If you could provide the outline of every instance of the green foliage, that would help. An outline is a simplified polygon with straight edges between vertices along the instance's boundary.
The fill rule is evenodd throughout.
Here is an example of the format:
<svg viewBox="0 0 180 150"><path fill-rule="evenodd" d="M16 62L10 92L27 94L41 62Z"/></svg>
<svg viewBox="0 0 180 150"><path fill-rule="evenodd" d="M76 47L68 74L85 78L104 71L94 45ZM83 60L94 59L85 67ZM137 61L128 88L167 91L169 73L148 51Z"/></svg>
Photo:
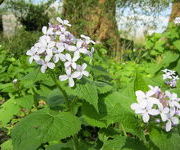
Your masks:
<svg viewBox="0 0 180 150"><path fill-rule="evenodd" d="M33 43L35 43L38 39L41 34L41 33L37 31L31 32L26 31L23 29L19 30L18 30L14 36L10 38L2 38L1 42L0 43L3 47L5 49L10 52L9 53L9 54L15 56L15 57L19 57L20 55L24 55L28 49L30 49L32 47Z"/></svg>
<svg viewBox="0 0 180 150"><path fill-rule="evenodd" d="M89 63L89 67L90 77L78 81L75 87L71 88L67 86L67 82L61 82L53 79L60 74L61 69L48 71L44 75L39 71L39 67L34 64L29 65L27 58L24 54L17 57L14 56L15 53L5 48L4 43L0 48L0 128L5 130L3 134L8 135L7 141L0 141L2 150L40 150L44 149L49 150L74 150L142 150L159 150L173 150L180 149L179 142L179 128L174 128L171 132L167 133L154 124L144 124L141 119L131 110L130 105L136 101L135 91L140 90L147 91L148 85L159 86L164 90L169 90L180 94L180 83L179 81L176 88L170 89L163 83L161 70L167 68L175 70L179 73L180 61L178 35L172 35L169 30L177 30L174 26L166 32L156 35L153 40L146 43L152 43L147 46L147 59L142 58L140 62L132 61L118 62L106 56L107 52L102 45L96 45L96 50L92 61L86 58L86 63ZM170 45L159 40L164 35L169 36L168 41ZM158 55L152 55L150 48L155 50Z"/></svg>
<svg viewBox="0 0 180 150"><path fill-rule="evenodd" d="M160 150L175 150L180 149L180 142L179 144L180 137L179 133L169 133L171 134L166 133L163 131L156 129L152 129L152 131L150 133L150 138L154 143Z"/></svg>
<svg viewBox="0 0 180 150"><path fill-rule="evenodd" d="M80 130L80 121L76 117L71 114L67 112L54 113L47 110L40 110L33 113L20 121L15 127L12 131L12 138L13 142L14 150L18 150L22 148L28 150L36 150L41 144L46 142L65 138L75 134L76 133Z"/></svg>
<svg viewBox="0 0 180 150"><path fill-rule="evenodd" d="M10 0L7 4L8 6L14 13L18 19L19 22L24 26L27 31L34 31L38 30L40 31L44 25L47 25L49 21L48 13L46 11L48 7L47 3L39 5L34 5L36 4L31 3L31 1L19 0L18 1L14 0Z"/></svg>
<svg viewBox="0 0 180 150"><path fill-rule="evenodd" d="M159 56L168 51L172 52L179 53L179 45L180 31L180 27L175 25L171 24L167 30L167 31L161 34L159 33L155 33L154 35L147 37L146 44L146 50L144 54L143 54L145 59L150 59L154 58L157 59L158 57Z"/></svg>

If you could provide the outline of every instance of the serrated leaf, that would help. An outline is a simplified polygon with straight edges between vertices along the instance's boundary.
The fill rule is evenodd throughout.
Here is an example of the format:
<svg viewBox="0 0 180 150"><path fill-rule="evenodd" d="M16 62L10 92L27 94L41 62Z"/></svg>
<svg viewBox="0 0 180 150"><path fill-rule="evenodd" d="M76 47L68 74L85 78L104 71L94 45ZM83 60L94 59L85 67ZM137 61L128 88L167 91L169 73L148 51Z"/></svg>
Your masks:
<svg viewBox="0 0 180 150"><path fill-rule="evenodd" d="M143 139L144 137L143 131L142 131L140 126L140 122L137 117L136 119L134 112L131 110L130 106L134 101L133 97L129 97L129 95L123 95L122 93L114 92L105 98L105 102L107 111L107 116L103 118L107 119L107 123L108 125L113 123L118 122L124 127L126 132L129 132L137 136L138 136Z"/></svg>
<svg viewBox="0 0 180 150"><path fill-rule="evenodd" d="M78 97L83 99L87 102L95 107L98 112L98 96L97 89L93 82L87 82L84 84L77 84L77 87L75 89L75 95L78 96Z"/></svg>
<svg viewBox="0 0 180 150"><path fill-rule="evenodd" d="M126 137L124 136L117 136L117 137L111 140L109 140L104 143L102 148L100 149L105 150L121 150L123 146L124 146L126 141Z"/></svg>
<svg viewBox="0 0 180 150"><path fill-rule="evenodd" d="M112 86L104 82L96 81L95 84L97 87L98 93L100 94L104 94L109 92L114 88Z"/></svg>
<svg viewBox="0 0 180 150"><path fill-rule="evenodd" d="M102 149L103 150L147 150L147 149L143 143L144 142L139 141L138 139L129 137L122 136L118 135L120 136L116 136L114 139L106 141L107 142L104 142Z"/></svg>
<svg viewBox="0 0 180 150"><path fill-rule="evenodd" d="M92 126L101 127L99 128L107 127L105 121L101 121L102 116L103 117L100 113L99 115L93 106L92 108L92 106L87 104L83 104L82 109L82 118L88 125Z"/></svg>
<svg viewBox="0 0 180 150"><path fill-rule="evenodd" d="M31 114L23 119L16 125L12 131L12 137L14 150L19 150L23 148L23 149L28 150L36 150L41 144L49 141L58 140L68 137L75 134L76 133L80 130L80 122L77 117L73 116L71 113L65 112L61 112L57 114L50 114L49 110L41 110Z"/></svg>
<svg viewBox="0 0 180 150"><path fill-rule="evenodd" d="M127 137L125 144L122 148L122 150L149 150L144 144L143 142L136 138Z"/></svg>
<svg viewBox="0 0 180 150"><path fill-rule="evenodd" d="M165 131L159 130L154 128L150 133L150 138L155 145L161 150L179 150L180 148L180 135L177 133L166 133Z"/></svg>

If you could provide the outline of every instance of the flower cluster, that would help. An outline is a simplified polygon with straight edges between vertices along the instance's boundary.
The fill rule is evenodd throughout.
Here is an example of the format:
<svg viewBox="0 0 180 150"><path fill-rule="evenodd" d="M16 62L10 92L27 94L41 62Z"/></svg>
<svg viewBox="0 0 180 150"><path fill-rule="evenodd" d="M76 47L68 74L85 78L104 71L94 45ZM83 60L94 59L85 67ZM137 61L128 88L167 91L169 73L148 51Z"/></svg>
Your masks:
<svg viewBox="0 0 180 150"><path fill-rule="evenodd" d="M180 24L180 17L176 17L174 21L175 24Z"/></svg>
<svg viewBox="0 0 180 150"><path fill-rule="evenodd" d="M94 48L90 48L92 44L95 44L95 42L91 40L88 36L83 35L82 34L80 39L76 39L73 34L70 33L66 28L71 26L68 20L62 20L61 18L57 17L56 22L57 20L57 24L49 24L49 27L44 26L42 29L43 34L44 35L40 37L38 42L29 50L28 50L26 54L30 56L29 61L31 64L34 60L37 64L41 65L41 73L45 73L48 68L53 69L54 69L57 63L59 62L63 63L63 66L65 71L65 75L60 75L59 77L60 81L69 80L69 86L72 87L74 86L74 79L80 79L84 76L82 75L89 76L89 72L86 71L87 64L83 63L84 64L78 64L83 57L81 56L86 55L92 57L94 50Z"/></svg>
<svg viewBox="0 0 180 150"><path fill-rule="evenodd" d="M163 80L165 80L165 83L171 87L176 87L177 80L179 80L179 78L177 74L176 76L176 72L172 70L167 69L163 69L165 70L161 70L164 72L163 76Z"/></svg>
<svg viewBox="0 0 180 150"><path fill-rule="evenodd" d="M165 126L165 129L167 132L171 130L172 128L172 126L179 124L180 108L180 98L177 97L177 94L173 93L171 93L168 91L163 92L159 87L157 87L149 86L150 90L147 92L140 91L136 91L137 101L137 103L133 103L131 106L131 110L132 108L135 112L137 114L141 115L145 123L149 122L150 120L160 124L161 125Z"/></svg>

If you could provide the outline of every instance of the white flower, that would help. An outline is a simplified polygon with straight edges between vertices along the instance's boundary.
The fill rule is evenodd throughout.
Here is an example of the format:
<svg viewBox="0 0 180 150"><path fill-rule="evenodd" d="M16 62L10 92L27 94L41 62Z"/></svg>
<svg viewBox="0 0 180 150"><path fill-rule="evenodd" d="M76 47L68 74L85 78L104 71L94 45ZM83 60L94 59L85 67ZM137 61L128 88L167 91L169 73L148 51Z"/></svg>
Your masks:
<svg viewBox="0 0 180 150"><path fill-rule="evenodd" d="M73 59L70 54L66 54L65 57L67 61L68 62L64 62L66 63L64 64L66 68L72 67L72 68L76 69L76 64L77 66L76 61L81 57L78 55L74 55Z"/></svg>
<svg viewBox="0 0 180 150"><path fill-rule="evenodd" d="M157 86L154 87L150 85L148 87L151 89L146 93L150 96L155 95L155 94L159 94L161 91L159 87Z"/></svg>
<svg viewBox="0 0 180 150"><path fill-rule="evenodd" d="M156 98L150 97L143 92L141 91L136 91L136 94L138 103L133 103L131 106L131 107L135 112L137 114L141 114L143 118L143 120L146 124L149 121L150 117L149 115L157 115L159 114L159 110L153 108L153 105L156 104L157 104L157 102Z"/></svg>
<svg viewBox="0 0 180 150"><path fill-rule="evenodd" d="M37 61L38 64L42 65L41 68L41 72L44 73L45 73L45 72L47 68L54 69L55 65L54 63L47 61L45 61L41 59L42 60Z"/></svg>
<svg viewBox="0 0 180 150"><path fill-rule="evenodd" d="M77 78L77 75L75 74L71 74L71 69L66 69L66 75L61 75L59 76L59 80L62 81L68 80L69 82L69 86L72 87L73 87L75 83L74 82L73 78Z"/></svg>
<svg viewBox="0 0 180 150"><path fill-rule="evenodd" d="M91 39L90 37L83 35L81 35L81 38L84 38L87 44L91 43L94 44L96 43L92 40Z"/></svg>
<svg viewBox="0 0 180 150"><path fill-rule="evenodd" d="M165 70L161 70L164 72L163 76L163 80L165 80L165 83L171 87L176 87L177 80L179 80L178 74L177 77L175 71L167 69L163 69Z"/></svg>
<svg viewBox="0 0 180 150"><path fill-rule="evenodd" d="M18 82L17 78L16 80L15 78L12 82L15 84Z"/></svg>
<svg viewBox="0 0 180 150"><path fill-rule="evenodd" d="M37 55L37 49L34 47L32 47L30 51L29 49L26 53L26 55L32 56L29 58L29 63L31 64L33 60L37 60L36 61L40 59L39 55Z"/></svg>
<svg viewBox="0 0 180 150"><path fill-rule="evenodd" d="M172 128L172 125L176 125L179 124L179 119L176 117L170 117L167 122L165 128L168 133Z"/></svg>
<svg viewBox="0 0 180 150"><path fill-rule="evenodd" d="M66 56L65 55L61 53L58 53L53 56L53 61L56 63L60 60L64 62L65 60L66 62Z"/></svg>
<svg viewBox="0 0 180 150"><path fill-rule="evenodd" d="M168 120L168 115L169 111L170 111L168 107L166 107L164 108L162 104L157 105L159 106L160 115L163 122Z"/></svg>
<svg viewBox="0 0 180 150"><path fill-rule="evenodd" d="M31 64L34 59L37 64L41 65L41 72L44 73L48 68L53 69L55 68L55 63L60 63L56 65L64 68L66 75L61 76L60 74L60 79L63 80L69 79L69 84L71 87L74 86L74 79L81 79L83 75L88 76L89 76L89 73L84 69L88 66L85 64L77 64L82 61L78 61L79 59L83 59L83 55L82 56L79 54L84 54L89 55L91 54L88 54L93 52L89 52L90 47L89 44L92 43L96 43L90 39L91 38L83 35L82 34L81 39L76 39L73 34L72 34L68 31L67 30L67 26L71 26L68 20L63 20L57 16L56 20L60 23L52 24L49 23L49 27L43 26L42 30L43 34L39 39L30 50L29 50L25 53L30 56L29 61ZM75 73L70 73L73 72Z"/></svg>
<svg viewBox="0 0 180 150"><path fill-rule="evenodd" d="M44 35L53 35L54 33L53 34L53 29L51 28L48 29L46 26L43 26L42 31Z"/></svg>
<svg viewBox="0 0 180 150"><path fill-rule="evenodd" d="M57 21L63 25L67 26L71 26L71 23L70 25L68 20L63 20L59 17L57 17Z"/></svg>
<svg viewBox="0 0 180 150"><path fill-rule="evenodd" d="M81 65L77 65L75 73L77 74L77 79L81 79L83 76L84 75L88 77L89 76L89 72L88 72L85 70L87 66L88 65L84 63L81 67Z"/></svg>

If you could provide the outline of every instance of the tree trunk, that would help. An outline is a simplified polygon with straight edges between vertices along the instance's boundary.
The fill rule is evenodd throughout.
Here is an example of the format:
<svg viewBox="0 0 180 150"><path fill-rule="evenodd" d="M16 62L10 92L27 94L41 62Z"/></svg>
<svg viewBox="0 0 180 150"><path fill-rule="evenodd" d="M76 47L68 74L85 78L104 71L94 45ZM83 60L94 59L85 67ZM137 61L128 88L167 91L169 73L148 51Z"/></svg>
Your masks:
<svg viewBox="0 0 180 150"><path fill-rule="evenodd" d="M174 22L174 21L176 17L180 17L180 1L178 0L177 0L173 3L172 8L172 9L170 17L169 22Z"/></svg>
<svg viewBox="0 0 180 150"><path fill-rule="evenodd" d="M96 41L99 41L103 43L109 51L107 52L112 56L120 56L119 36L116 21L115 15L116 9L116 5L115 0L64 0L64 5L63 16L70 21L70 22L74 27L72 28L72 32L77 35L84 34L89 36Z"/></svg>

